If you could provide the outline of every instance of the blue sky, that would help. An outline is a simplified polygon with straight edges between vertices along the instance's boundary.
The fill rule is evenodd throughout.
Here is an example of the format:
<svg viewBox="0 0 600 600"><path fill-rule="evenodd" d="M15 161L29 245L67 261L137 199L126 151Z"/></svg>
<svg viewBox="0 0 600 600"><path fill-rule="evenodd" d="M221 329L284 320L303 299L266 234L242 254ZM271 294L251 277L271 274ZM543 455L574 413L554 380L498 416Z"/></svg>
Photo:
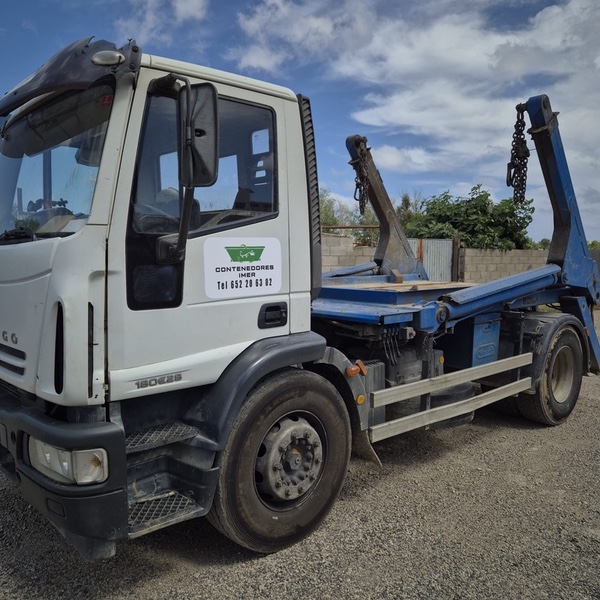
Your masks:
<svg viewBox="0 0 600 600"><path fill-rule="evenodd" d="M456 196L467 195L471 187L481 183L497 201L512 195L504 182L517 103L533 95L548 94L554 110L559 110L561 131L588 239L600 239L600 2L593 0L127 0L20 0L3 7L0 29L0 93L8 91L64 45L89 34L121 44L133 37L145 52L191 61L284 85L311 98L316 127L320 182L340 200L353 206L354 179L345 148L345 136L355 133L367 136L389 194L398 200L404 192L424 198L447 191ZM536 240L552 235L551 209L535 155L530 162L527 197L534 197L536 210L529 234Z"/></svg>

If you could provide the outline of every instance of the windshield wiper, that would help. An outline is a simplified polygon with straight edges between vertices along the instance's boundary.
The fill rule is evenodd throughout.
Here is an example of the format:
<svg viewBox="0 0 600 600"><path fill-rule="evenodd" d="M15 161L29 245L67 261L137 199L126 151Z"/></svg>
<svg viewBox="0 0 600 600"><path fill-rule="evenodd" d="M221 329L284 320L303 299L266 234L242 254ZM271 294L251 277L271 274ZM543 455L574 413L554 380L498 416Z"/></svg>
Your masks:
<svg viewBox="0 0 600 600"><path fill-rule="evenodd" d="M36 240L36 237L34 233L31 229L23 227L19 227L11 230L7 230L2 234L0 234L0 245L17 244L23 242Z"/></svg>

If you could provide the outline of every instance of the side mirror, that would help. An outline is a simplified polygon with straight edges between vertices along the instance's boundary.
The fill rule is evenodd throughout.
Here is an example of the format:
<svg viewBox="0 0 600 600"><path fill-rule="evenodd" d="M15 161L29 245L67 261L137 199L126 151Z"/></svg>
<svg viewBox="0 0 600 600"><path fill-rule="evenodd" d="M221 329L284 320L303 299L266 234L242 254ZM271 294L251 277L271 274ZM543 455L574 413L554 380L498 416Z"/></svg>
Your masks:
<svg viewBox="0 0 600 600"><path fill-rule="evenodd" d="M218 169L218 130L217 93L215 87L208 83L190 85L189 83L181 88L178 93L178 136L179 164L179 180L181 185L186 188L203 187L213 185L217 179Z"/></svg>
<svg viewBox="0 0 600 600"><path fill-rule="evenodd" d="M186 84L179 89L177 108L179 181L184 190L179 232L175 235L169 233L157 239L157 260L159 264L175 264L184 260L192 208L194 200L194 188L211 186L216 182L218 173L218 130L217 93L215 87L208 83L191 85L186 78L171 74L166 82L171 84L178 79Z"/></svg>

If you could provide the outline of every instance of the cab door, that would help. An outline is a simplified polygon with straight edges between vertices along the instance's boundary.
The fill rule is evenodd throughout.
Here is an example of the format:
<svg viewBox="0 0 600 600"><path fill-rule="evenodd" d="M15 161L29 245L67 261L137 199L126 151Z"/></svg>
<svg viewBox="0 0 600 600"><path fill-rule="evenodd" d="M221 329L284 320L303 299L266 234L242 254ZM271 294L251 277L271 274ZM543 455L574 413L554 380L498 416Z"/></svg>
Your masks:
<svg viewBox="0 0 600 600"><path fill-rule="evenodd" d="M177 105L175 93L154 84L155 79L165 74L147 71L141 75L128 134L109 240L108 315L108 356L111 400L214 382L231 361L255 340L289 333L289 240L287 207L281 192L287 186L279 150L284 133L283 113L286 100L226 85L218 85L219 174L213 186L196 188L184 261L174 264L161 264L156 253L159 238L179 231L183 191L178 180L177 139Z"/></svg>

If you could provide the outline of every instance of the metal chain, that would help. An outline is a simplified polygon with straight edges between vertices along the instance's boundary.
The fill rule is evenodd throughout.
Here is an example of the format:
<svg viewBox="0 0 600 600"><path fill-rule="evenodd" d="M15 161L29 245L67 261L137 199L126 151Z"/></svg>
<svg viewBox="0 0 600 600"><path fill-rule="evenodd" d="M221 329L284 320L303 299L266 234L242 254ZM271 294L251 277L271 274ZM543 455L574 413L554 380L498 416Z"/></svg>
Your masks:
<svg viewBox="0 0 600 600"><path fill-rule="evenodd" d="M366 205L368 201L369 183L367 168L367 153L366 138L364 138L358 149L358 160L355 166L356 175L355 180L356 189L355 187L354 199L359 202L359 210L361 215L364 215Z"/></svg>
<svg viewBox="0 0 600 600"><path fill-rule="evenodd" d="M523 104L516 105L517 115L513 136L511 150L511 159L507 166L507 173L506 182L507 186L514 188L514 202L518 204L525 203L525 199L527 175L527 163L530 155L525 136L525 127L524 112L527 106Z"/></svg>

